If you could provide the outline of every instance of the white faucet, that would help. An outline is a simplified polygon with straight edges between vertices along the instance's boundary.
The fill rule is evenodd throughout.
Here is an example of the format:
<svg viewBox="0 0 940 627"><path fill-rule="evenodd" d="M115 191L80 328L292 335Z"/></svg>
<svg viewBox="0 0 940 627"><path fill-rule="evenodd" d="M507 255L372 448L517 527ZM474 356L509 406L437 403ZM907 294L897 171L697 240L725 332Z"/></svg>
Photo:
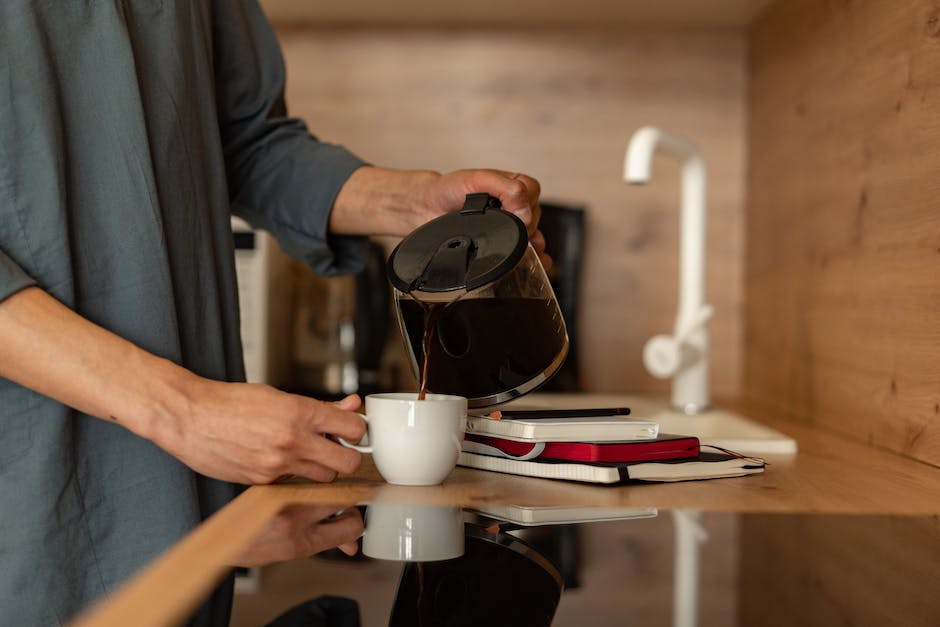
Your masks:
<svg viewBox="0 0 940 627"><path fill-rule="evenodd" d="M708 321L712 314L712 308L704 303L705 279L705 260L706 172L704 162L696 146L686 138L668 133L651 126L644 126L634 133L626 151L624 167L624 179L631 184L645 184L650 180L653 155L657 149L681 160L680 268L677 316L673 335L656 335L646 343L643 353L644 364L649 372L657 378L672 378L671 403L677 409L689 415L705 411L709 405L708 359Z"/></svg>

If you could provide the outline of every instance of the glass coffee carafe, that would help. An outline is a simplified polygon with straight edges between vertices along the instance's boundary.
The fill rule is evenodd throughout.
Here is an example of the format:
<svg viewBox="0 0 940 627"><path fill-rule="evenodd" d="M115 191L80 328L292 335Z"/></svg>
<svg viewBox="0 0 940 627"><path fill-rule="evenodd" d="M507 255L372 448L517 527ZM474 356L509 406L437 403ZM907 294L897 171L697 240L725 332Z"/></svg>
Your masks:
<svg viewBox="0 0 940 627"><path fill-rule="evenodd" d="M415 372L426 391L466 396L470 408L491 407L532 391L550 378L562 364L568 352L568 336L559 306L542 264L528 240L525 225L517 217L501 209L498 199L485 194L468 194L463 210L442 216L415 230L396 247L389 260L388 272L394 291L398 319Z"/></svg>

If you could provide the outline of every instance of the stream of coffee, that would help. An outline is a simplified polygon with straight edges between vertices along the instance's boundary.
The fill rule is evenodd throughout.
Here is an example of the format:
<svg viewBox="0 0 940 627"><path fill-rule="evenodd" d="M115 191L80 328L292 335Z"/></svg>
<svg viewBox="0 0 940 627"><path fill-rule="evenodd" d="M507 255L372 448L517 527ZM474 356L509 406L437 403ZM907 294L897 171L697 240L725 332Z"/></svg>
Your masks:
<svg viewBox="0 0 940 627"><path fill-rule="evenodd" d="M445 305L444 303L429 304L424 311L424 329L422 345L421 370L419 386L418 400L425 400L428 390L429 370L429 366L431 350L436 328L436 323L439 316Z"/></svg>

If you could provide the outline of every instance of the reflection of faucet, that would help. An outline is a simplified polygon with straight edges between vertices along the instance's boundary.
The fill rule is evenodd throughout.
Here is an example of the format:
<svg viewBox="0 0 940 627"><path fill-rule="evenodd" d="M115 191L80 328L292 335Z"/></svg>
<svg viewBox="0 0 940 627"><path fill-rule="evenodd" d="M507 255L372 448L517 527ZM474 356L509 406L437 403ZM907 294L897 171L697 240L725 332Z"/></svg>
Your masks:
<svg viewBox="0 0 940 627"><path fill-rule="evenodd" d="M707 409L709 402L708 379L708 342L707 323L712 314L712 308L704 304L705 260L706 172L704 162L696 146L689 139L667 133L655 127L645 126L635 132L627 148L624 167L624 179L631 184L645 184L650 180L653 153L657 149L681 160L680 270L677 318L672 335L656 335L646 343L643 353L644 364L651 374L659 378L672 378L672 405L687 414L695 414Z"/></svg>

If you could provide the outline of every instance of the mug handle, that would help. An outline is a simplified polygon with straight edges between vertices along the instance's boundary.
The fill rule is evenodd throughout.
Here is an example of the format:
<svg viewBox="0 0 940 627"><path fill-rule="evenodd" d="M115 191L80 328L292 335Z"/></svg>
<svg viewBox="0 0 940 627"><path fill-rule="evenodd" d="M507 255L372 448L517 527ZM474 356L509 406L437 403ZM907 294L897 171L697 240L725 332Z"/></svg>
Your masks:
<svg viewBox="0 0 940 627"><path fill-rule="evenodd" d="M366 446L362 446L350 443L342 438L337 436L337 440L342 446L356 450L362 453L372 453L374 448L370 445ZM369 422L367 416L363 414L359 414L362 419L368 424Z"/></svg>

